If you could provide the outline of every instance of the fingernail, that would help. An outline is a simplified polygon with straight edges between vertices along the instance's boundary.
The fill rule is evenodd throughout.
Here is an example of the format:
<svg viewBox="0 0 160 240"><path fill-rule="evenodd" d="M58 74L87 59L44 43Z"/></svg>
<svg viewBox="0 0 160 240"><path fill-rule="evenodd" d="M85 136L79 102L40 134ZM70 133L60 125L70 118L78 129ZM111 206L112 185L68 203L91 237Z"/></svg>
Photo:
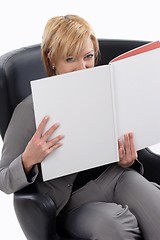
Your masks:
<svg viewBox="0 0 160 240"><path fill-rule="evenodd" d="M55 126L58 127L60 126L60 123L55 123Z"/></svg>

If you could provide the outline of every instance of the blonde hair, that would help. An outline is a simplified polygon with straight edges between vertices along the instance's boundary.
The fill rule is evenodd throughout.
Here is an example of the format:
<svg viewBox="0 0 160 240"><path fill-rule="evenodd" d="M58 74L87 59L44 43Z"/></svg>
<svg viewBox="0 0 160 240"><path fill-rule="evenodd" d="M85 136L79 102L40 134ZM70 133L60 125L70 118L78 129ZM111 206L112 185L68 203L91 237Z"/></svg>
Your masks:
<svg viewBox="0 0 160 240"><path fill-rule="evenodd" d="M54 61L55 63L57 58L62 58L64 59L74 54L78 55L81 50L83 49L84 45L88 39L89 38L92 40L94 48L95 56L95 62L96 64L99 54L99 46L98 41L95 35L93 30L87 21L80 17L76 15L67 15L65 16L57 16L50 19L48 21L45 27L44 32L42 38L41 50L42 54L42 60L46 71L49 76L51 76L55 74L54 70L51 63Z"/></svg>

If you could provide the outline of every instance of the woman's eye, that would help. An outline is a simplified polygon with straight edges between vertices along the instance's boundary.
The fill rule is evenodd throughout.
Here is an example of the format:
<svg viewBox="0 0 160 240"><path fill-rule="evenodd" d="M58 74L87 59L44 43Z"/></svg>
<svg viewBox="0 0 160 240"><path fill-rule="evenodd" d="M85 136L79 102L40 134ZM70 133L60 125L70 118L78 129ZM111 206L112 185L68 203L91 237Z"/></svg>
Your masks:
<svg viewBox="0 0 160 240"><path fill-rule="evenodd" d="M94 57L94 55L95 54L91 53L87 55L86 56L85 58L89 59Z"/></svg>
<svg viewBox="0 0 160 240"><path fill-rule="evenodd" d="M74 62L75 60L75 58L73 57L68 57L66 60L66 62Z"/></svg>

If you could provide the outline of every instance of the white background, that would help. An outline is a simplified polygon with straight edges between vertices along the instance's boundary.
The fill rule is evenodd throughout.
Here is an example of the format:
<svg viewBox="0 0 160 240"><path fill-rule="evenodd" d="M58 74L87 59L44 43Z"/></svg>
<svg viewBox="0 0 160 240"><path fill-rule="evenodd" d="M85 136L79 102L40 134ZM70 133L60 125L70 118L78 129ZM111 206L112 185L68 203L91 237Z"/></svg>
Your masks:
<svg viewBox="0 0 160 240"><path fill-rule="evenodd" d="M0 55L8 51L21 47L41 42L42 32L47 20L56 15L63 15L71 13L80 15L90 22L94 29L97 35L97 37L146 40L160 40L160 29L159 25L160 21L159 6L159 0L136 0L132 1L124 0L101 0L97 1L85 0L57 0L59 1L51 0L30 0L26 1L22 0L5 0L1 2L0 27ZM13 195L5 195L4 193L0 192L0 239L5 240L15 239L16 240L22 240L26 239L23 234L15 216L12 199L13 199ZM159 151L159 145L152 148L156 151ZM0 139L0 149L2 146L2 142Z"/></svg>

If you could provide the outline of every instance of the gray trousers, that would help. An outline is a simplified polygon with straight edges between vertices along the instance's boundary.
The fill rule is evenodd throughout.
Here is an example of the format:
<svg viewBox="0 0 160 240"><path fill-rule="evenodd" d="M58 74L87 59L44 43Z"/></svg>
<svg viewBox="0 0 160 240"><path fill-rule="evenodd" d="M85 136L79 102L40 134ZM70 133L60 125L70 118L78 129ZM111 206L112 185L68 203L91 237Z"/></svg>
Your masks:
<svg viewBox="0 0 160 240"><path fill-rule="evenodd" d="M122 168L116 164L113 164L106 169L97 179L88 183L83 187L74 192L65 210L65 216L64 227L70 236L86 239L95 240L131 240L142 239L141 236L145 240L160 240L160 192L157 186L151 183L138 173L135 170Z"/></svg>

